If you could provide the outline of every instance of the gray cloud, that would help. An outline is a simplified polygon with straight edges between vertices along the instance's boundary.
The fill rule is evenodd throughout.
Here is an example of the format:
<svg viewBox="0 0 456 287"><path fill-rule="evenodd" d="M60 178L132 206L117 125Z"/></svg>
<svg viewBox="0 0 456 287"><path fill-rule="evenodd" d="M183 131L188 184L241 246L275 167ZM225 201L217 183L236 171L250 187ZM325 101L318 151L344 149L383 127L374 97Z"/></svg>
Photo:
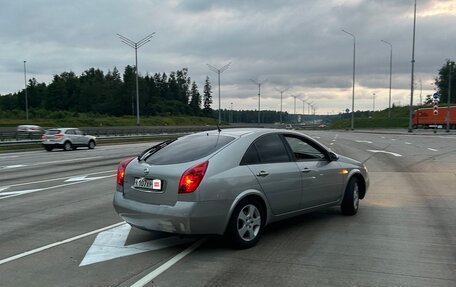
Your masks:
<svg viewBox="0 0 456 287"><path fill-rule="evenodd" d="M279 96L275 87L293 87L288 93L306 93L317 98L319 109L334 110L335 99L340 105L339 109L345 108L351 94L353 41L340 30L345 29L356 35L356 80L360 99L365 98L375 90L380 94L387 88L389 68L389 46L379 41L383 39L393 44L393 86L404 104L410 85L410 80L413 16L413 0L405 1L338 0L324 1L211 1L207 0L185 1L107 1L23 1L2 1L0 41L5 44L0 47L0 94L15 92L23 88L23 60L27 60L29 76L41 81L50 81L52 75L71 70L78 74L91 67L107 70L116 66L121 70L127 65L134 63L134 51L117 39L116 32L136 41L150 33L157 32L151 42L138 50L139 67L141 74L170 71L188 67L191 76L201 87L207 74L214 80L216 75L208 70L206 63L219 67L231 61L231 68L222 75L223 104L236 100L237 106L243 106L241 99L245 99L245 108L257 108L250 97L254 97L256 88L249 79L268 79L264 86L265 103L272 107ZM453 1L419 0L416 43L416 72L426 92L433 89L429 84L447 58L454 58L456 26L456 5ZM386 101L379 96L378 107L384 106Z"/></svg>

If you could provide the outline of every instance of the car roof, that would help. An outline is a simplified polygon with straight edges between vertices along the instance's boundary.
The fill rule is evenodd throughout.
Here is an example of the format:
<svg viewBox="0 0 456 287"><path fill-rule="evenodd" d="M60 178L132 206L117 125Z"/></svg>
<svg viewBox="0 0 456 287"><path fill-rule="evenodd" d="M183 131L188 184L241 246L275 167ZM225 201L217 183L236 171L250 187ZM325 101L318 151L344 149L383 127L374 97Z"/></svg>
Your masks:
<svg viewBox="0 0 456 287"><path fill-rule="evenodd" d="M290 134L291 133L299 135L304 135L304 134L288 130L281 129L263 128L224 128L226 129L221 129L220 133L218 130L213 130L196 133L193 135L198 135L202 134L207 135L207 134L212 135L217 135L217 134L229 136L240 137L248 135L256 134L258 135L276 132L281 133L286 133Z"/></svg>

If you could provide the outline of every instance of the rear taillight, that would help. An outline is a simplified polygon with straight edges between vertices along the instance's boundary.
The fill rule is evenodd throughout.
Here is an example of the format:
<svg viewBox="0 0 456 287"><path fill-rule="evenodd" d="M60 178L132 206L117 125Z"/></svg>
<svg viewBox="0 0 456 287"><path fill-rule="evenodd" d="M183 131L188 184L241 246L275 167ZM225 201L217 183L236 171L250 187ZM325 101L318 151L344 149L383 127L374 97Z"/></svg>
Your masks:
<svg viewBox="0 0 456 287"><path fill-rule="evenodd" d="M202 180L204 176L208 166L208 161L204 161L206 162L200 163L186 170L181 177L179 183L179 187L178 192L181 193L191 193L195 191L198 187Z"/></svg>
<svg viewBox="0 0 456 287"><path fill-rule="evenodd" d="M41 137L41 139L45 139L46 138L45 134L42 134Z"/></svg>
<svg viewBox="0 0 456 287"><path fill-rule="evenodd" d="M55 133L54 138L59 139L63 138L63 134L56 134Z"/></svg>
<svg viewBox="0 0 456 287"><path fill-rule="evenodd" d="M117 174L117 185L123 186L124 182L125 175L125 171L127 166L134 158L128 158L122 161L121 161L118 167Z"/></svg>

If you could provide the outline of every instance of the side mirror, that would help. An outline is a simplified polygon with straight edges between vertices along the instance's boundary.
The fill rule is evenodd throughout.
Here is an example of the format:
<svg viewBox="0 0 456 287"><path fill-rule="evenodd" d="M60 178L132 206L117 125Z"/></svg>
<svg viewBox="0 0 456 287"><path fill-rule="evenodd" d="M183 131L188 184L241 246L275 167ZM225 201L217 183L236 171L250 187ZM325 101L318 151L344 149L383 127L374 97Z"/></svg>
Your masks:
<svg viewBox="0 0 456 287"><path fill-rule="evenodd" d="M330 161L337 161L339 158L337 154L331 151L329 153L329 157Z"/></svg>

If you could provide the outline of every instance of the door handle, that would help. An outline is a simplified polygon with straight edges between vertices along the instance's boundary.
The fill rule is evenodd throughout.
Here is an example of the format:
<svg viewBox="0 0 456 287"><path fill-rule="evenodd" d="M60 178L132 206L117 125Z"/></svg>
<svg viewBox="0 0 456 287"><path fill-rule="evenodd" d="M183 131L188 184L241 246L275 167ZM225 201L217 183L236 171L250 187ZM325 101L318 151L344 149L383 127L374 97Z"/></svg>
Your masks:
<svg viewBox="0 0 456 287"><path fill-rule="evenodd" d="M260 177L264 177L268 175L269 175L269 173L265 171L261 170L263 171L261 171L256 175Z"/></svg>
<svg viewBox="0 0 456 287"><path fill-rule="evenodd" d="M301 172L303 173L307 173L311 171L309 168L304 168Z"/></svg>

